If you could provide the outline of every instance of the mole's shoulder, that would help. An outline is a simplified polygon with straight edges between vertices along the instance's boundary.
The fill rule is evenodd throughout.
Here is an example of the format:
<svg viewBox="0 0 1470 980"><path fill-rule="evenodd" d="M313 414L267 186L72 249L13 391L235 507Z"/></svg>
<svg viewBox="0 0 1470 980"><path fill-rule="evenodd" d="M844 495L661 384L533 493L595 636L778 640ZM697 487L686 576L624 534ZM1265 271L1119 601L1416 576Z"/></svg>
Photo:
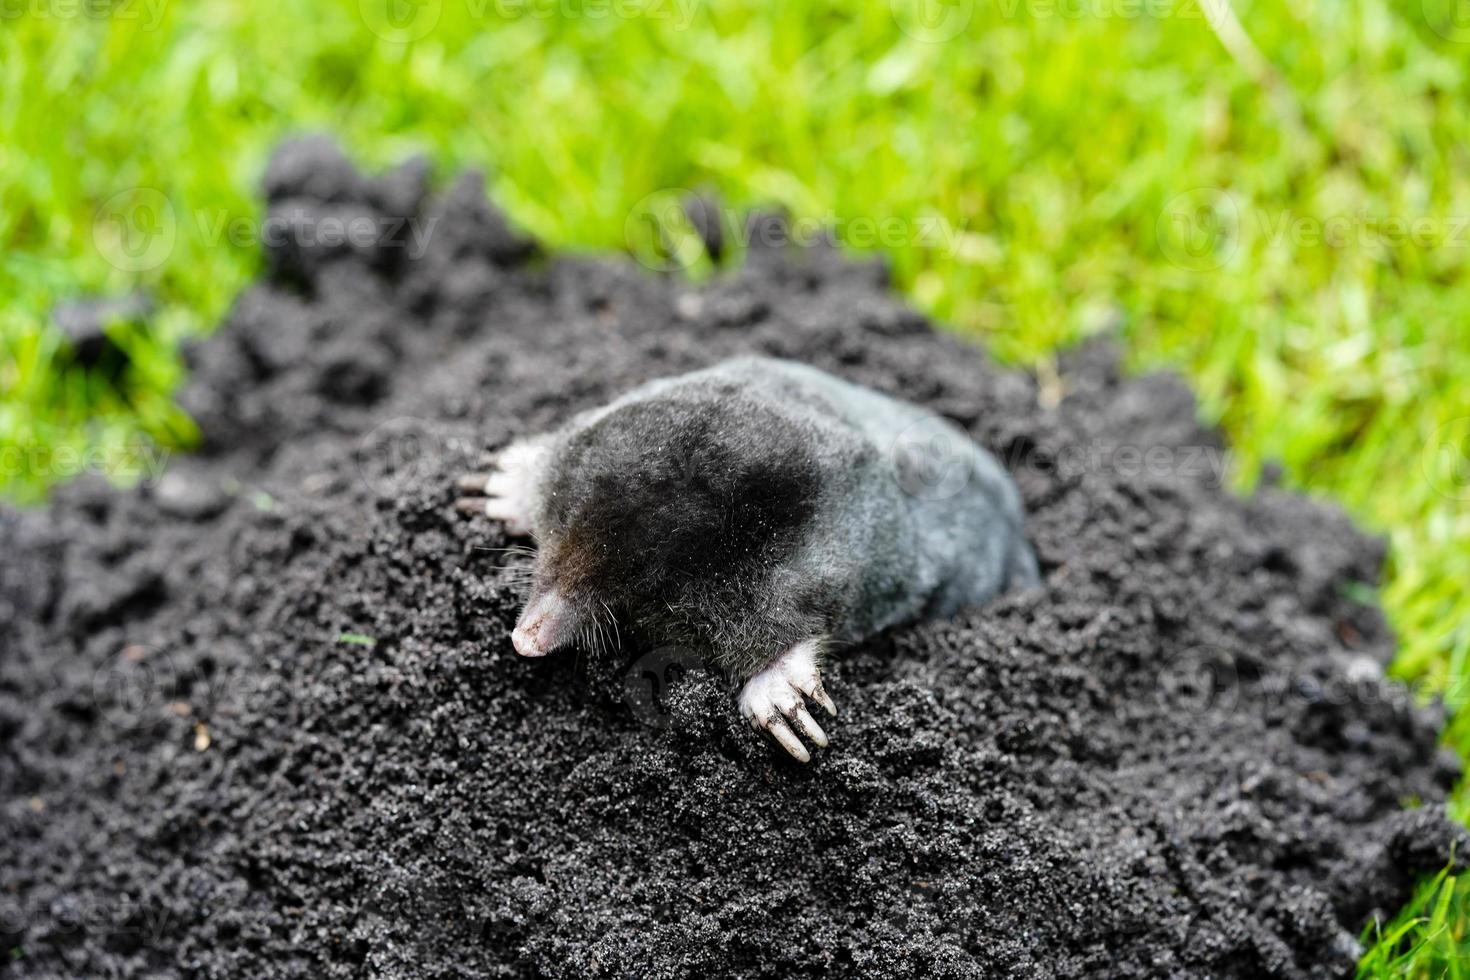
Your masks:
<svg viewBox="0 0 1470 980"><path fill-rule="evenodd" d="M708 368L670 379L665 384L650 386L650 394L656 395L676 392L704 399L728 399L747 398L785 407L802 415L813 410L829 414L858 387L808 364L771 357L749 355L727 359Z"/></svg>
<svg viewBox="0 0 1470 980"><path fill-rule="evenodd" d="M695 375L704 374L712 378L758 382L782 382L820 388L848 383L813 366L795 361L760 355L742 355L722 361Z"/></svg>
<svg viewBox="0 0 1470 980"><path fill-rule="evenodd" d="M751 452L770 452L778 442L798 448L835 466L853 467L873 452L872 420L902 412L890 399L808 365L774 357L740 356L685 374L655 379L579 421L578 429L627 432L636 429L635 439L652 439L662 433L702 433L701 438L717 438L749 448Z"/></svg>

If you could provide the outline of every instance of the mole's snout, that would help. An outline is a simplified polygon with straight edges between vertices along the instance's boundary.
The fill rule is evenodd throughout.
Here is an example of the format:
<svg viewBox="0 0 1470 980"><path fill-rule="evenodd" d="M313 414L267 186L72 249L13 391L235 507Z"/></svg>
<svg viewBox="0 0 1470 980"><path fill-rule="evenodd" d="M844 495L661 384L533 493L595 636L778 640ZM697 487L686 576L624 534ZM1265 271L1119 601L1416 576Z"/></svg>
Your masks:
<svg viewBox="0 0 1470 980"><path fill-rule="evenodd" d="M574 633L572 607L557 591L548 591L532 598L521 614L511 636L513 645L519 654L526 657L539 657L544 656L568 642Z"/></svg>

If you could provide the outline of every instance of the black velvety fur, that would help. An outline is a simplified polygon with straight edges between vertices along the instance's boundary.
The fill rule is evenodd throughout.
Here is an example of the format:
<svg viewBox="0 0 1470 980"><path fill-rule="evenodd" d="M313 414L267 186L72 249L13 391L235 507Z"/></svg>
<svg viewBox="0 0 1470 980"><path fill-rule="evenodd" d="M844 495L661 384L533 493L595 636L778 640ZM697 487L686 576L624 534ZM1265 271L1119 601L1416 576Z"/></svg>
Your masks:
<svg viewBox="0 0 1470 980"><path fill-rule="evenodd" d="M586 559L624 588L643 583L662 589L689 578L734 573L790 550L794 530L810 516L816 503L818 473L795 426L769 409L734 398L727 402L660 401L629 405L575 435L558 455L548 487L548 530L565 534L578 530L577 547L588 552Z"/></svg>
<svg viewBox="0 0 1470 980"><path fill-rule="evenodd" d="M813 432L736 390L722 386L671 398L627 404L570 435L556 451L542 485L543 512L538 527L548 572L571 601L612 611L620 627L660 642L681 642L728 655L714 658L730 665L739 649L761 660L819 630L819 603L786 585L783 603L771 603L779 571L802 542L823 490L822 472L810 450ZM773 613L780 605L788 611L783 621Z"/></svg>

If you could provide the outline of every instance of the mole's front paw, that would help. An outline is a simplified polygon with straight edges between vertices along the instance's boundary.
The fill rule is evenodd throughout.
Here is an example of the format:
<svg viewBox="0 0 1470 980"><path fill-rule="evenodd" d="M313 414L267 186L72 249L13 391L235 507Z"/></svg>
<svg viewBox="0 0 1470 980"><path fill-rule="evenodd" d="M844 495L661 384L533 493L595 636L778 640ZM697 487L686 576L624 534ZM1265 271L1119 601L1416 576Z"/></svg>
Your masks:
<svg viewBox="0 0 1470 980"><path fill-rule="evenodd" d="M811 640L798 644L779 656L745 683L738 698L740 712L755 728L767 731L792 757L803 763L810 761L810 753L795 733L801 734L819 747L827 747L827 736L807 710L804 698L809 697L831 715L836 716L836 707L823 689L817 661L818 641Z"/></svg>
<svg viewBox="0 0 1470 980"><path fill-rule="evenodd" d="M467 474L456 481L457 490L470 495L456 499L456 507L463 512L483 515L504 522L509 533L518 537L531 534L537 481L542 470L547 450L538 440L516 441L484 461L496 469L492 472Z"/></svg>

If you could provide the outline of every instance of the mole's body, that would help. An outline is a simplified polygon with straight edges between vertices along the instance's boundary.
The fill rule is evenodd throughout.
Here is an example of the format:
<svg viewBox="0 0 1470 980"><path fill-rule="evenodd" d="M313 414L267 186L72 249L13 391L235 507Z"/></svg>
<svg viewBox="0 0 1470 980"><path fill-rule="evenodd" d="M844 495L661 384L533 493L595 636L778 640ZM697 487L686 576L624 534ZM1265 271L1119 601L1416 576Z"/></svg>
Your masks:
<svg viewBox="0 0 1470 980"><path fill-rule="evenodd" d="M822 655L831 644L857 641L894 624L952 612L1038 580L1017 490L1000 464L956 427L929 412L794 362L743 357L709 369L644 385L603 408L577 416L556 432L515 443L495 456L498 472L462 479L462 508L503 520L513 533L530 533L538 542L535 586L512 638L518 652L533 657L611 629L652 643L688 645L744 683L739 702L744 715L804 762L809 754L791 728L823 746L827 738L806 709L805 696L836 714L819 680Z"/></svg>

